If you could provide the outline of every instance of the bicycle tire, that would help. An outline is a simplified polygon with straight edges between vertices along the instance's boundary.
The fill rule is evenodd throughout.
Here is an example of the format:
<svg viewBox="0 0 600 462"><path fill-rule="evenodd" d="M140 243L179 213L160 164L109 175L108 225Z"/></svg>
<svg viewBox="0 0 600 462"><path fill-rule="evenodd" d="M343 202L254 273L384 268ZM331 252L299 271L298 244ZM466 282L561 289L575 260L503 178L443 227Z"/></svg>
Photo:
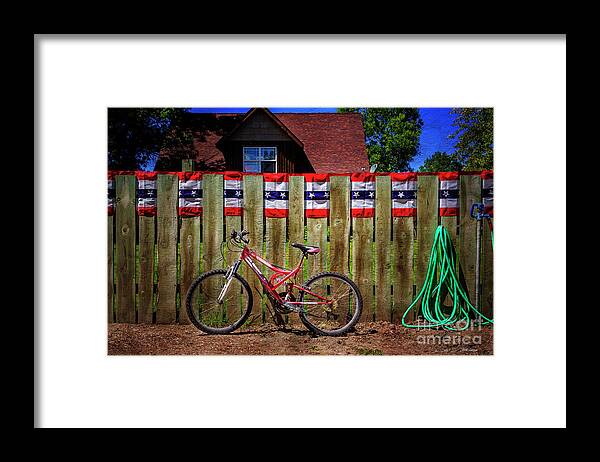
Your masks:
<svg viewBox="0 0 600 462"><path fill-rule="evenodd" d="M252 311L253 303L253 298L251 289L247 281L237 273L232 276L239 281L247 294L247 300L246 307L238 320L227 326L217 328L209 326L201 322L195 315L192 304L192 299L196 290L202 281L214 276L219 275L225 276L228 270L220 269L216 269L202 274L195 280L191 284L186 295L186 309L187 315L192 324L200 330L208 334L227 334L234 331L243 325Z"/></svg>
<svg viewBox="0 0 600 462"><path fill-rule="evenodd" d="M363 300L362 295L357 285L350 279L344 275L336 272L321 272L308 279L303 285L308 288L318 280L327 277L340 279L349 285L353 291L356 297L356 306L352 315L352 318L343 326L337 329L329 330L322 329L311 322L304 311L299 311L299 316L304 325L315 334L327 336L340 336L345 334L353 328L360 318L362 311ZM305 292L301 291L299 301L303 301L304 299Z"/></svg>

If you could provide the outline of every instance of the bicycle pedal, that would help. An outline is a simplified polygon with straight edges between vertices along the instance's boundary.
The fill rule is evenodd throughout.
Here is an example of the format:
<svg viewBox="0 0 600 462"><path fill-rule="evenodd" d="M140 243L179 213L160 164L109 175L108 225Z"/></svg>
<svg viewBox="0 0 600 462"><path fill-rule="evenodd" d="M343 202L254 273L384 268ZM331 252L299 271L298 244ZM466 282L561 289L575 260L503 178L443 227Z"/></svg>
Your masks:
<svg viewBox="0 0 600 462"><path fill-rule="evenodd" d="M299 313L304 311L301 305L296 305L288 303L283 303L283 307L292 311Z"/></svg>

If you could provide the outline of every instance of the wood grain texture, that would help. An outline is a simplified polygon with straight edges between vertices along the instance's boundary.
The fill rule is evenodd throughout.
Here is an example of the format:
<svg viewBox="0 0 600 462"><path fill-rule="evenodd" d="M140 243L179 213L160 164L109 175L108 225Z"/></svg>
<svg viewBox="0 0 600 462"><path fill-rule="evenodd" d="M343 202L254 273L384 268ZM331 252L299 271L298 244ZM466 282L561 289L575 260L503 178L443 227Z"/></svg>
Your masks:
<svg viewBox="0 0 600 462"><path fill-rule="evenodd" d="M185 217L181 219L181 224L179 233L180 251L180 288L181 300L180 309L178 315L178 322L181 324L189 324L190 322L186 312L185 303L187 292L191 284L200 275L200 247L201 217Z"/></svg>
<svg viewBox="0 0 600 462"><path fill-rule="evenodd" d="M307 240L305 244L320 247L320 252L315 255L308 255L306 262L306 266L308 274L308 277L327 270L327 257L328 253L327 242L327 218L307 218Z"/></svg>
<svg viewBox="0 0 600 462"><path fill-rule="evenodd" d="M228 240L233 230L242 231L242 216L225 216L225 234L224 239ZM233 302L226 302L225 307L228 319L233 320L235 317L236 321L242 313L242 297ZM231 250L226 250L226 265L231 266L240 256L240 250L230 245ZM238 273L241 274L241 269Z"/></svg>
<svg viewBox="0 0 600 462"><path fill-rule="evenodd" d="M330 200L330 270L350 276L349 261L350 237L351 226L350 207L350 178L347 176L331 176L330 181L331 196Z"/></svg>
<svg viewBox="0 0 600 462"><path fill-rule="evenodd" d="M285 248L286 226L286 218L266 218L265 238L266 246L266 259L271 262L279 266L285 266Z"/></svg>
<svg viewBox="0 0 600 462"><path fill-rule="evenodd" d="M448 232L449 236L450 236L455 253L458 255L458 239L457 234L458 216L444 216L440 218L440 224L444 226ZM445 285L442 288L442 304L447 307L451 308L454 302ZM458 259L457 261L457 268L458 266Z"/></svg>
<svg viewBox="0 0 600 462"><path fill-rule="evenodd" d="M481 280L481 307L483 315L491 319L493 318L493 249L491 241L491 232L486 219L483 223L482 241Z"/></svg>
<svg viewBox="0 0 600 462"><path fill-rule="evenodd" d="M178 193L178 179L177 175L157 174L157 224L158 276L156 322L160 324L176 323L177 269L178 219L177 213Z"/></svg>
<svg viewBox="0 0 600 462"><path fill-rule="evenodd" d="M139 236L139 263L138 286L138 323L153 323L153 318L154 261L155 249L155 218L147 216L138 216Z"/></svg>
<svg viewBox="0 0 600 462"><path fill-rule="evenodd" d="M114 266L114 216L108 216L107 223L107 300L108 307L107 314L109 323L114 322Z"/></svg>
<svg viewBox="0 0 600 462"><path fill-rule="evenodd" d="M392 311L391 286L391 243L392 229L391 206L391 181L390 176L376 176L375 232L375 319L378 321L391 321Z"/></svg>
<svg viewBox="0 0 600 462"><path fill-rule="evenodd" d="M396 323L400 323L404 313L412 301L413 297L414 273L414 240L415 236L414 221L414 217L393 217L392 270L393 298L392 321ZM414 311L412 310L407 315L406 320L411 323L414 319Z"/></svg>
<svg viewBox="0 0 600 462"><path fill-rule="evenodd" d="M460 178L459 206L460 219L459 256L459 277L466 290L468 296L471 303L475 304L475 267L477 258L476 247L477 220L470 217L470 211L472 204L481 202L481 178L476 175L462 175Z"/></svg>
<svg viewBox="0 0 600 462"><path fill-rule="evenodd" d="M135 323L136 318L135 307L135 251L136 217L135 202L136 180L135 175L116 175L116 205L115 209L116 225L116 293L117 297L116 310L116 321L122 323Z"/></svg>
<svg viewBox="0 0 600 462"><path fill-rule="evenodd" d="M439 184L437 175L426 175L418 177L417 188L417 233L415 267L415 277L416 291L418 294L421 288L422 288L427 271L429 259L436 229L438 225L439 213ZM420 303L415 308L414 317L418 316L420 312Z"/></svg>
<svg viewBox="0 0 600 462"><path fill-rule="evenodd" d="M352 217L352 277L354 281L358 286L363 298L363 309L361 317L361 322L369 322L373 320L373 278L372 272L373 254L372 250L373 236L373 218L356 218Z"/></svg>
<svg viewBox="0 0 600 462"><path fill-rule="evenodd" d="M289 181L289 206L288 229L288 237L289 243L304 243L304 225L305 221L304 214L304 177L300 176L290 176ZM288 244L288 267L291 268L295 267L301 259L302 254L299 249L292 247Z"/></svg>
<svg viewBox="0 0 600 462"><path fill-rule="evenodd" d="M202 262L204 272L226 267L225 261L221 258L221 247L223 240L224 225L223 206L224 202L223 195L223 175L219 174L203 174L203 214L202 239L203 243ZM217 286L213 287L212 284L219 284L215 279L209 279L207 283L207 291L210 293L217 291Z"/></svg>
<svg viewBox="0 0 600 462"><path fill-rule="evenodd" d="M250 247L261 254L263 247L263 216L264 212L263 199L263 177L258 175L243 176L244 184L244 209L243 213L244 229L249 231ZM244 265L244 277L248 282L252 290L254 301L254 313L262 313L263 318L265 313L262 303L262 287L258 278L247 265Z"/></svg>

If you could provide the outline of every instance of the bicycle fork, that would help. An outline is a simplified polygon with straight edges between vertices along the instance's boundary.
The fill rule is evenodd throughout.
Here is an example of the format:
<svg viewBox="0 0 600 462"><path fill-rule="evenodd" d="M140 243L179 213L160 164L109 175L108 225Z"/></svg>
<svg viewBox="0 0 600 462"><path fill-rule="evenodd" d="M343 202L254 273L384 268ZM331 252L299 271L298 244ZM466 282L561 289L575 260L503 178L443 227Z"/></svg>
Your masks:
<svg viewBox="0 0 600 462"><path fill-rule="evenodd" d="M241 260L238 260L229 268L225 276L226 281L217 299L217 304L222 304L225 296L233 278L237 271L241 263Z"/></svg>

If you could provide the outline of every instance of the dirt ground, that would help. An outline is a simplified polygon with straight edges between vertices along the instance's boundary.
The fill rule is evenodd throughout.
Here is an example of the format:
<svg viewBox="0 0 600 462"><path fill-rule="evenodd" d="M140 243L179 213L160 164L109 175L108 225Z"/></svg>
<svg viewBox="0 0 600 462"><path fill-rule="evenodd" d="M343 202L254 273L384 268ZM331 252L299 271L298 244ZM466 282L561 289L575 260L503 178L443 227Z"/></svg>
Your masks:
<svg viewBox="0 0 600 462"><path fill-rule="evenodd" d="M108 355L115 355L493 355L493 326L478 327L461 332L427 329L408 329L401 326L385 322L357 324L355 331L341 337L315 337L302 324L287 326L285 330L273 324L255 326L226 335L206 335L191 325L112 324L108 328Z"/></svg>

